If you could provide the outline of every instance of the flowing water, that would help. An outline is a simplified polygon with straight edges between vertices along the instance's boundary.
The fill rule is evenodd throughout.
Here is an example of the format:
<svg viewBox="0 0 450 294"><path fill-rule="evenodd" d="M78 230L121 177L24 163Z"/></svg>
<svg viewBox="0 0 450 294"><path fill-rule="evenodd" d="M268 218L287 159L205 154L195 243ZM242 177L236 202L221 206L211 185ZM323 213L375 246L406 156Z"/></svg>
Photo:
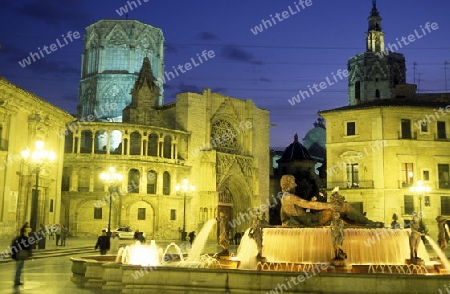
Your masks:
<svg viewBox="0 0 450 294"><path fill-rule="evenodd" d="M263 228L263 245L262 254L268 262L313 263L327 263L334 258L334 252L332 244L330 228ZM342 248L347 255L347 264L405 264L405 260L410 258L409 239L409 230L388 229L345 228L345 237ZM239 248L243 251L240 257L238 249L238 260L247 260L252 256L256 254L250 250L244 250L244 248L251 248L252 244L246 244L249 242L255 244L253 240L244 237ZM422 241L418 250L418 254L426 263L430 263L430 258Z"/></svg>
<svg viewBox="0 0 450 294"><path fill-rule="evenodd" d="M441 263L444 267L446 271L446 273L450 273L450 263L444 253L439 246L432 238L427 235L425 237L428 241L440 259Z"/></svg>
<svg viewBox="0 0 450 294"><path fill-rule="evenodd" d="M194 240L192 247L187 258L188 261L195 261L200 259L200 255L202 254L209 235L213 228L216 223L216 219L211 219L206 222L201 230Z"/></svg>

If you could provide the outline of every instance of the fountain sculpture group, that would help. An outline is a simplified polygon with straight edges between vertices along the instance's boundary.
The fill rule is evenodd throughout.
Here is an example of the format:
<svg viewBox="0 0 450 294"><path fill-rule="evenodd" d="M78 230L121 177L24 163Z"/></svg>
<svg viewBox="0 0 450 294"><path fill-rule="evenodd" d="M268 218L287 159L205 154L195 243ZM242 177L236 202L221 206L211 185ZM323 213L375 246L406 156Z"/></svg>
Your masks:
<svg viewBox="0 0 450 294"><path fill-rule="evenodd" d="M200 232L189 250L182 250L175 243L171 243L164 252L153 240L150 245L136 244L121 249L116 259L116 270L120 269L122 277L120 281L116 272L116 282L122 285L122 293L145 293L149 289L190 289L191 293L197 293L234 288L239 289L256 276L271 281L285 281L287 272L307 272L316 268L319 264L329 273L317 276L322 279L332 281L337 278L347 278L347 275L353 275L353 282L359 274L397 274L419 275L437 273L450 273L450 264L440 249L445 248L448 237L444 218L438 216L439 244L435 246L441 262L431 260L421 239L424 234L420 232L417 217L412 220L410 232L395 225L390 228L383 228L383 223L371 221L353 208L335 188L328 202L307 201L293 194L296 185L294 176L286 175L281 178L282 198L281 216L283 225L279 227L269 226L256 214L251 227L245 232L235 257L231 256L227 228L228 216L221 212L216 219L209 220ZM219 228L218 243L222 252L212 255L202 254L209 235L216 223ZM305 283L295 288L307 291L320 291L324 293L352 293L351 287L340 290L334 286L327 292L326 286L312 286ZM212 274L217 278L217 270L227 273L226 285L222 285L220 281L196 282L194 277ZM132 280L125 273L133 270L138 273L139 267L152 270L152 275ZM255 293L271 288L260 280L260 285L255 287ZM358 288L354 285L355 292L364 290L370 284L363 282ZM174 280L158 276L167 273L178 275ZM437 283L441 278L432 279L428 277L421 283ZM389 293L391 287L385 291L375 284L379 293ZM174 247L175 255L169 252L169 247ZM236 276L229 270L240 270ZM346 276L336 277L337 272ZM109 283L103 280L103 288ZM265 275L266 271L271 271L270 276ZM410 283L407 277L402 277L406 282ZM433 246L434 241L426 236ZM105 272L112 267L105 266ZM201 271L202 268L207 268L207 272ZM394 277L392 283L400 277ZM183 268L190 268L188 273ZM229 266L234 262L234 268Z"/></svg>

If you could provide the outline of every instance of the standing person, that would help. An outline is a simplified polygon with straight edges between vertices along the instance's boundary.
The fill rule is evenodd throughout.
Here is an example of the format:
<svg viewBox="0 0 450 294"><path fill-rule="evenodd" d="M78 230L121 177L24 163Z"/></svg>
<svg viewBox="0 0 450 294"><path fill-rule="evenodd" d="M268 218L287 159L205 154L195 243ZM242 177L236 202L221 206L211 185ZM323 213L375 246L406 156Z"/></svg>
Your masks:
<svg viewBox="0 0 450 294"><path fill-rule="evenodd" d="M195 236L195 231L191 231L193 232L190 232L188 236L189 236L189 242L192 246L194 239L195 241L196 234Z"/></svg>
<svg viewBox="0 0 450 294"><path fill-rule="evenodd" d="M109 236L106 235L106 230L102 230L102 235L98 237L97 244L96 242L95 249L101 248L100 249L100 253L101 255L105 255L106 253L110 248L110 240Z"/></svg>
<svg viewBox="0 0 450 294"><path fill-rule="evenodd" d="M66 240L68 233L68 228L63 225L61 225L61 246L65 246L66 244Z"/></svg>
<svg viewBox="0 0 450 294"><path fill-rule="evenodd" d="M13 242L11 246L11 255L12 259L16 260L16 269L14 281L14 285L17 286L23 285L23 281L20 281L22 270L24 266L24 263L26 259L32 256L32 247L28 241L28 234L27 229L25 226L20 229L20 235Z"/></svg>
<svg viewBox="0 0 450 294"><path fill-rule="evenodd" d="M59 244L59 243L61 236L61 225L56 225L56 229L55 233L56 237L56 246L60 245Z"/></svg>
<svg viewBox="0 0 450 294"><path fill-rule="evenodd" d="M118 254L119 248L119 238L117 232L113 232L112 235L112 237L110 241L110 253L116 255Z"/></svg>

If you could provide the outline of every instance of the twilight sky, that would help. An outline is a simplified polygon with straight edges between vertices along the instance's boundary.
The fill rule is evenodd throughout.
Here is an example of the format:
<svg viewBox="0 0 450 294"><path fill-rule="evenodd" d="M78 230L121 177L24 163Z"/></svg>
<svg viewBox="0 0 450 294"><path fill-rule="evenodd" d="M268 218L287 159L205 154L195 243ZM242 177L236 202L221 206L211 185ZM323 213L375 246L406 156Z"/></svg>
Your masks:
<svg viewBox="0 0 450 294"><path fill-rule="evenodd" d="M347 105L347 79L336 76L338 82L295 105L291 105L288 101L300 91L307 91L308 87L333 78L337 71L346 69L348 57L365 51L365 33L367 29L367 19L373 3L369 0L311 0L300 5L299 0L278 1L242 0L215 1L207 0L171 1L137 0L133 1L115 0L77 0L67 1L45 0L3 0L0 10L0 75L55 105L71 113L76 112L78 86L85 27L101 19L126 19L121 8L128 8L128 19L135 19L162 29L166 42L165 66L167 72L179 64L184 64L204 50L215 52L215 57L170 81L165 84L165 103L174 102L176 94L185 91L201 92L204 87L239 99L250 99L259 107L270 110L271 123L278 125L271 128L271 147L284 147L291 143L296 131L301 139L316 121L318 111ZM407 65L407 82L414 83L413 64L416 63L416 83L420 83L420 92L445 92L445 70L447 66L447 92L450 87L450 0L378 0L377 5L382 18L386 44L396 44L396 40L418 32L422 37L404 46L398 52L405 54ZM28 57L30 53L54 43L57 38L64 46L59 47L23 68L18 62ZM421 29L428 22L436 22L439 28L424 36ZM69 31L80 33L81 38L64 41L62 35L66 36ZM254 34L255 26L261 26L260 33ZM267 30L262 24L262 20L266 21Z"/></svg>

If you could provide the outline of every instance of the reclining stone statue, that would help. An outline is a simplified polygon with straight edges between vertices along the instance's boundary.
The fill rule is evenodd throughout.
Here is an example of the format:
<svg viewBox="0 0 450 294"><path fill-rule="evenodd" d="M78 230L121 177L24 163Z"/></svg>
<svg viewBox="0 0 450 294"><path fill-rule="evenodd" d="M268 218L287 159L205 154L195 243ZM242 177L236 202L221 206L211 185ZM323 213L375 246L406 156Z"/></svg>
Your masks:
<svg viewBox="0 0 450 294"><path fill-rule="evenodd" d="M301 198L294 194L296 185L294 176L290 175L283 175L280 182L283 195L281 201L281 221L284 226L326 226L330 225L333 215L336 210L335 204L315 201L309 201ZM358 225L370 227L384 227L383 223L371 221L358 211L352 207L349 203L344 201L340 206L338 210L341 218L347 223L354 225ZM310 209L312 212L306 212L306 209ZM338 194L336 194L342 198L344 197ZM335 191L333 194L339 192Z"/></svg>

